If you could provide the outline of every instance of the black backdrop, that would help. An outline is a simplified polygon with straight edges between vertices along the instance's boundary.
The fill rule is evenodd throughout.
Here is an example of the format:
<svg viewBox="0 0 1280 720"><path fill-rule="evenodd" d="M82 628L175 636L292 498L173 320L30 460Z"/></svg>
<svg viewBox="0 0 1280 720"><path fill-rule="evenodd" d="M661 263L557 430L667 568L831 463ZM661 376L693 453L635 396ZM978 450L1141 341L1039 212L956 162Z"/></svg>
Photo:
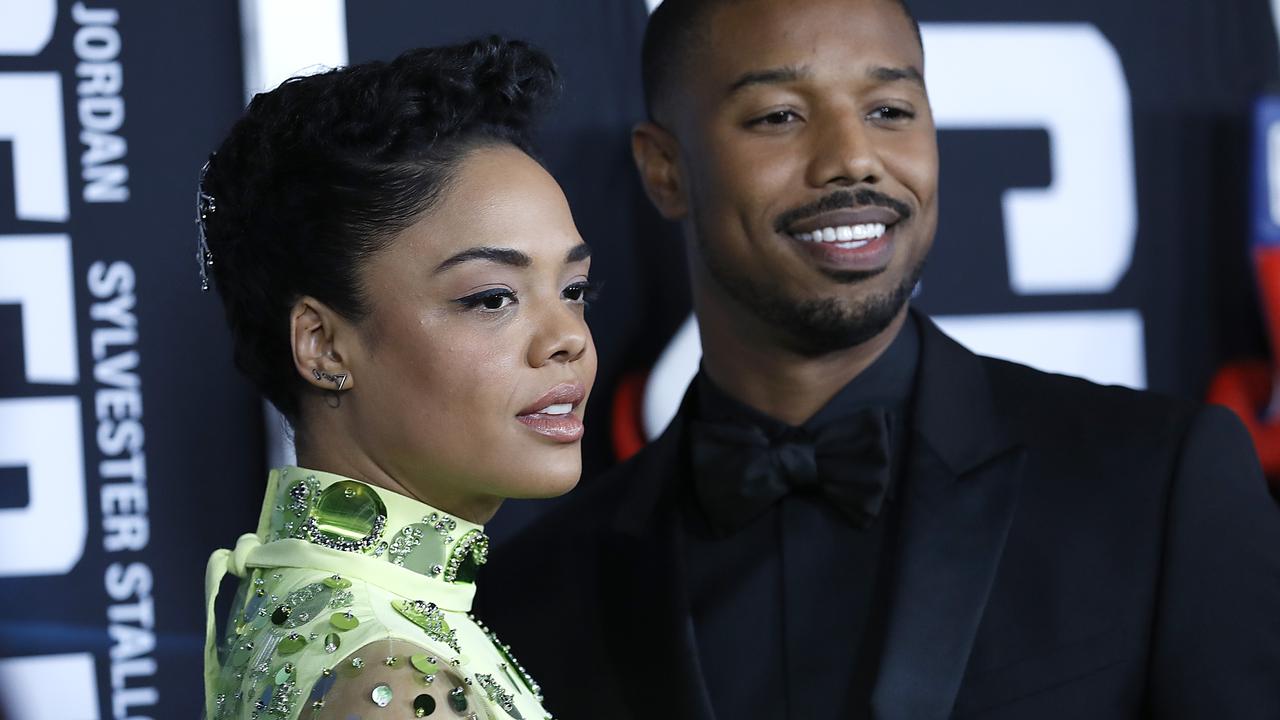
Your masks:
<svg viewBox="0 0 1280 720"><path fill-rule="evenodd" d="M232 3L91 3L81 12L68 0L0 4L0 25L30 29L26 44L0 28L0 597L0 684L14 718L192 718L201 704L202 572L209 550L230 544L256 517L265 460L260 402L234 373L217 299L200 294L195 276L192 193L196 169L241 108L240 25ZM943 75L952 86L939 137L943 162L941 232L918 302L931 313L1000 322L1029 313L1127 312L1140 319L1140 381L1155 390L1199 397L1214 367L1229 354L1264 352L1245 251L1248 114L1253 97L1277 79L1276 35L1266 0L1163 0L1048 2L914 0ZM549 49L561 66L567 92L542 131L542 155L564 186L583 235L595 248L594 276L604 281L604 295L589 315L601 354L601 373L588 420L587 459L592 474L614 462L612 399L620 378L648 373L688 313L679 238L648 209L630 164L626 129L641 115L637 56L646 10L642 0L477 0L468 4L387 0L347 5L346 28L351 62L392 56L403 49L496 32L522 37ZM1134 213L1133 250L1112 282L1060 284L1011 275L1008 190L1064 184L1069 174L1082 202L1071 209L1105 231L1117 205ZM975 88L1019 81L1038 62L1051 70L1093 64L1115 75L1061 87L1072 123L1096 110L1116 113L1130 125L1110 128L1132 159L1100 141L1068 146L1054 119L982 122L987 102ZM954 31L1010 38L1009 48L1054 51L1036 32L1059 33L1078 44L1039 60L945 33ZM502 511L491 528L504 538L547 504L520 503ZM1044 243L1089 243L1078 223L1044 228ZM1083 165L1065 146L1107 155ZM118 92L103 78L111 61L120 63ZM53 8L51 36L39 43L45 6ZM1114 350L1085 344L1079 350L1086 361ZM1123 104L1096 92L1111 85L1124 91ZM1119 75L1105 61L1108 47L1118 59ZM121 477L145 466L145 481ZM51 106L38 90L56 88Z"/></svg>

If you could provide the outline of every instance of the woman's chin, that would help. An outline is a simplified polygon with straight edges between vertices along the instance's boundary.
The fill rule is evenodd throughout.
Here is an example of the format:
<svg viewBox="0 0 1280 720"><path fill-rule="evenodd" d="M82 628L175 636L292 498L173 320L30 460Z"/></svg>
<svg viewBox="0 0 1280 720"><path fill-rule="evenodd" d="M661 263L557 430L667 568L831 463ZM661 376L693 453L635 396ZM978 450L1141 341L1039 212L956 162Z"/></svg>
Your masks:
<svg viewBox="0 0 1280 720"><path fill-rule="evenodd" d="M527 499L531 500L555 498L565 494L574 489L577 485L581 476L580 465L569 472L560 472L552 471L537 474L527 473L520 480L519 484L508 487L505 496L509 499Z"/></svg>

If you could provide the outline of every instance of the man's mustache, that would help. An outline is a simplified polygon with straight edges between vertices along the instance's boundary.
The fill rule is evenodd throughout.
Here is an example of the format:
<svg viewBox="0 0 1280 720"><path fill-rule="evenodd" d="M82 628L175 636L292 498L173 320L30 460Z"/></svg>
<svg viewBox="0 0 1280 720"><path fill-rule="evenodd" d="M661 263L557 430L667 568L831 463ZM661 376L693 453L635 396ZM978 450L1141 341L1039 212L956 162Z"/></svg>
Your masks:
<svg viewBox="0 0 1280 720"><path fill-rule="evenodd" d="M903 221L912 215L910 207L900 201L874 190L868 189L860 189L856 191L841 190L830 193L814 203L789 210L781 214L775 221L775 230L779 233L785 233L789 227L802 220L835 210L872 206L886 207L896 212Z"/></svg>

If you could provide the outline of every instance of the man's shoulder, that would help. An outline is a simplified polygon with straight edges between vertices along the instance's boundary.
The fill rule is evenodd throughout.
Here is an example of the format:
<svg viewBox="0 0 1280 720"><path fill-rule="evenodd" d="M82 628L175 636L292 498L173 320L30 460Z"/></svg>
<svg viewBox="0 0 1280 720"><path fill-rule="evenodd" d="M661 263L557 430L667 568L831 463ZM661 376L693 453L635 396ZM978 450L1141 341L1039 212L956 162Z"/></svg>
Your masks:
<svg viewBox="0 0 1280 720"><path fill-rule="evenodd" d="M1154 449L1173 449L1180 445L1206 407L1201 403L1156 392L1115 385L1104 385L1079 377L1047 372L1009 361L980 356L996 406L1016 432L1031 445L1057 445L1087 454L1109 448Z"/></svg>
<svg viewBox="0 0 1280 720"><path fill-rule="evenodd" d="M1203 404L1151 391L1115 385L1104 385L1080 377L1048 372L1007 360L976 354L943 332L925 315L917 313L923 344L924 359L915 392L947 395L954 390L969 403L995 411L993 415L982 414L983 422L1004 422L1019 435L1033 441L1051 432L1071 441L1093 436L1105 443L1109 439L1132 440L1136 433L1151 438L1186 432ZM918 396L916 406L945 407L951 413L958 407L955 402L938 403Z"/></svg>

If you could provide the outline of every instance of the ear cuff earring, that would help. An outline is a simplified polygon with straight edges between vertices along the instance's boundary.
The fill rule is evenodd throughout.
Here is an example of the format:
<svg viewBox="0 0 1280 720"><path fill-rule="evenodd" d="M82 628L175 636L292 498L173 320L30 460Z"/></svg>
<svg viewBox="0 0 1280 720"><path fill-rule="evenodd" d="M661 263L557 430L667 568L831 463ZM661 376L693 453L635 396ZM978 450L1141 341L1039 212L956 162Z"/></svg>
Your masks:
<svg viewBox="0 0 1280 720"><path fill-rule="evenodd" d="M347 373L333 374L316 369L313 369L313 375L317 381L326 381L334 383L336 386L335 391L341 391L348 377Z"/></svg>

